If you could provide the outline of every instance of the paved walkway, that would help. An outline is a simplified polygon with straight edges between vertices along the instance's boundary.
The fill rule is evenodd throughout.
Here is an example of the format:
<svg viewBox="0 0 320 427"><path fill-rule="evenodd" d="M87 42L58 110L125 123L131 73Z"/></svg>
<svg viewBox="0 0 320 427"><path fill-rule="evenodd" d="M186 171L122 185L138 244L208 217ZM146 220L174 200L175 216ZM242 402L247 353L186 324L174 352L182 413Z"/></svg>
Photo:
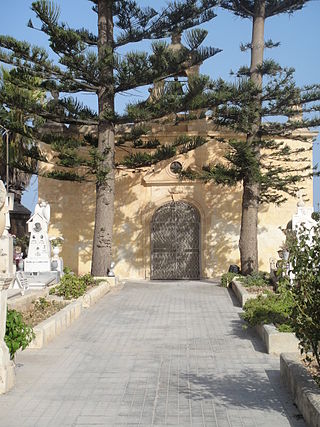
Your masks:
<svg viewBox="0 0 320 427"><path fill-rule="evenodd" d="M121 289L114 291L92 308L51 344L40 350L26 350L18 356L16 387L8 394L0 397L0 427L47 426L156 426L259 427L305 427L304 422L280 383L278 358L265 354L258 338L249 331L243 330L239 314L240 310L229 291L209 282L130 282Z"/></svg>

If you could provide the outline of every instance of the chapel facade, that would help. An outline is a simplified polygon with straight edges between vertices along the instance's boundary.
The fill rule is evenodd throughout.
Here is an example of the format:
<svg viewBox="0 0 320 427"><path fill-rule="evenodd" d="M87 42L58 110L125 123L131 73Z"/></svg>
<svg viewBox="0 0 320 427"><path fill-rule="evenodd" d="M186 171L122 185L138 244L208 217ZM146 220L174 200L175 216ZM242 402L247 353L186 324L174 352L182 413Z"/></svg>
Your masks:
<svg viewBox="0 0 320 427"><path fill-rule="evenodd" d="M214 163L222 158L225 148L224 144L219 141L221 137L229 139L236 137L229 130L218 128L211 120L205 119L186 120L176 124L155 124L152 128L152 138L157 139L162 143L171 144L179 135L200 136L208 139L208 143L193 150L152 166L133 170L118 168L116 174L114 237L113 249L116 275L121 278L142 279L189 279L214 278L227 271L230 264L239 264L239 237L241 214L242 186L224 187L211 182L207 183L195 181L181 180L178 173L181 167L200 168L203 164ZM39 177L39 198L48 201L51 207L51 223L50 234L63 236L64 240L62 255L65 264L79 274L90 273L94 222L95 198L95 183L83 183L60 181ZM269 271L269 259L277 257L277 251L284 240L284 235L280 228L285 228L296 210L296 199L290 197L287 202L280 206L270 205L261 205L259 213L258 238L259 250L259 266L261 270ZM312 204L312 179L303 184L303 192L308 204ZM306 137L311 142L316 134L307 130L300 131L301 136ZM312 152L306 162L312 168ZM121 156L121 152L117 151L116 156ZM291 144L300 144L293 140Z"/></svg>
<svg viewBox="0 0 320 427"><path fill-rule="evenodd" d="M239 239L241 215L242 186L224 187L211 183L181 180L178 173L181 168L201 168L204 164L220 162L227 147L220 140L242 138L227 129L220 128L209 118L190 120L187 115L183 121L154 123L148 138L170 146L181 135L205 137L209 142L191 151L149 167L132 170L117 168L116 173L115 204L115 215L113 241L115 272L120 278L143 279L189 279L214 278L227 271L230 264L239 264ZM50 234L64 236L62 255L65 264L78 274L90 273L94 222L95 200L95 184L60 181L39 177L39 199L49 201L51 208L51 223ZM277 251L285 237L279 227L285 228L296 210L296 199L289 198L287 202L279 207L272 205L261 205L259 213L258 236L260 270L269 271L269 259L277 257ZM313 204L312 179L303 184L304 198ZM161 95L165 82L160 80L150 90L150 100ZM176 51L182 48L181 35L177 34L172 37L171 49ZM180 77L185 78L198 74L200 64L186 69ZM306 129L298 132L311 143L317 134ZM116 162L125 154L121 149L116 149ZM312 151L305 162L312 170ZM294 140L289 145L298 147L300 143ZM56 125L59 133L64 125ZM84 128L83 133L93 131Z"/></svg>

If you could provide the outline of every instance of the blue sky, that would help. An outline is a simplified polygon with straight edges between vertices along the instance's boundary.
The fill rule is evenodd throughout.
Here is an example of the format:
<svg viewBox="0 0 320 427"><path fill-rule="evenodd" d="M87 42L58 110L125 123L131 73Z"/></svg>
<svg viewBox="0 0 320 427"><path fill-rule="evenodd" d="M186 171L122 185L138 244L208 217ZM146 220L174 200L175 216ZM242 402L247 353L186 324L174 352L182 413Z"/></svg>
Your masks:
<svg viewBox="0 0 320 427"><path fill-rule="evenodd" d="M280 47L267 51L266 57L272 57L284 66L294 67L296 71L295 78L298 85L310 84L319 82L320 56L319 42L320 38L320 28L319 24L320 10L320 2L316 0L308 3L304 9L292 15L282 15L268 19L265 26L266 40L271 38L274 42L281 41ZM205 44L221 48L222 52L205 62L201 69L203 73L208 74L214 79L219 77L229 79L230 70L236 70L242 65L248 65L249 59L249 53L241 53L239 47L241 42L245 43L250 40L251 32L251 23L217 8L217 17L209 23L203 26L209 31ZM29 18L35 18L30 8L32 0L11 0L1 5L0 33L11 35L21 40L26 40L38 45L47 46L46 37L40 32L25 27ZM96 29L96 15L90 9L92 3L87 0L60 0L55 2L60 5L62 19L71 26L88 28L95 32ZM23 200L26 206L32 209L37 199L37 189L36 180L33 180L33 185L26 193ZM130 98L139 98L145 94L144 89L134 91L128 95L117 97L117 110L122 110ZM320 178L314 181L314 207L318 208L320 201ZM320 163L320 137L314 145L314 163ZM86 94L84 98L91 107L96 107L96 98ZM146 0L138 2L143 5L153 5L151 1ZM157 7L166 4L166 2L157 0ZM132 49L139 49L141 45L132 45Z"/></svg>

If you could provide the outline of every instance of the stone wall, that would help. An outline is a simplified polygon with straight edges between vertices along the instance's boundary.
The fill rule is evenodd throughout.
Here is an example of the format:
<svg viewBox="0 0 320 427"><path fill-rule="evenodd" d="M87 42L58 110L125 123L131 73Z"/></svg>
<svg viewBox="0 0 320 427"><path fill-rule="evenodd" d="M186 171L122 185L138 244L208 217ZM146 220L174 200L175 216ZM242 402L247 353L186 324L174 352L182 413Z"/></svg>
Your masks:
<svg viewBox="0 0 320 427"><path fill-rule="evenodd" d="M158 139L163 143L173 142L176 137L184 133L194 136L198 135L210 138L210 143L198 148L194 151L160 163L152 167L141 170L118 170L116 180L115 222L114 229L114 260L116 264L115 273L123 278L150 278L150 229L153 214L157 208L168 202L182 200L188 202L199 210L201 218L201 241L200 245L201 277L206 278L215 277L226 271L230 264L239 264L239 252L238 247L241 207L241 187L228 188L214 184L179 180L177 176L170 171L170 164L176 159L185 166L199 166L222 158L224 148L222 143L216 140L223 132L217 130L205 120L185 122L176 126L159 125L153 129L153 137ZM80 184L39 178L39 198L49 202L51 206L51 225L50 234L63 236L65 240L63 246L62 254L65 264L81 274L90 271L91 252L93 233L95 201L95 186L90 183ZM259 244L260 266L261 270L269 270L269 257L276 257L278 248L285 237L278 226L286 227L296 209L296 199L291 198L281 207L261 205L259 216ZM312 205L312 180L305 183L305 192ZM313 134L306 131L306 135L312 138ZM310 167L313 161L310 153ZM121 154L117 153L118 159Z"/></svg>

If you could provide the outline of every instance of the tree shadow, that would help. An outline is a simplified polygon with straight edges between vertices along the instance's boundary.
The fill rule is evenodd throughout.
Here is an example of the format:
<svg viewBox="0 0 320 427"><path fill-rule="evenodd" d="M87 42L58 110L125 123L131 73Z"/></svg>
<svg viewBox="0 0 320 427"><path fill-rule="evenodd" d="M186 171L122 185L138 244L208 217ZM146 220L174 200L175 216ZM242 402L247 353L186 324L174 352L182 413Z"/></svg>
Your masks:
<svg viewBox="0 0 320 427"><path fill-rule="evenodd" d="M151 226L154 213L161 206L172 201L184 201L193 205L199 210L201 218L200 249L201 278L216 277L229 269L229 264L239 264L239 251L238 247L240 226L242 189L240 185L230 188L211 183L184 181L170 173L170 164L176 160L181 161L184 167L192 166L199 167L210 162L220 161L224 152L224 146L217 140L219 129L211 141L191 152L181 154L152 166L137 170L118 169L116 173L115 196L115 211L113 237L113 259L116 264L115 273L122 278L149 278L151 268ZM62 247L62 255L65 265L69 266L77 273L90 272L95 208L95 183L81 183L51 180L39 177L39 193L41 198L49 202L52 209L50 235L61 234L65 240ZM195 123L191 122L174 126L160 125L153 130L153 136L167 144L174 142L175 138L180 134L208 135L211 130L205 123ZM120 148L116 154L116 161L119 154Z"/></svg>
<svg viewBox="0 0 320 427"><path fill-rule="evenodd" d="M199 374L191 372L182 372L179 376L179 393L189 400L196 402L209 400L213 400L216 404L232 406L240 409L247 408L251 410L260 410L268 412L274 412L282 415L286 415L291 426L296 426L295 421L289 418L293 415L288 413L283 401L284 391L279 392L281 385L280 378L278 370L266 370L255 371L245 368L238 372L234 372L231 374L211 373L207 374ZM289 396L284 397L288 400ZM272 381L269 380L271 375Z"/></svg>
<svg viewBox="0 0 320 427"><path fill-rule="evenodd" d="M266 349L262 341L257 333L254 328L248 326L246 322L241 318L239 313L239 319L231 320L230 324L231 326L231 330L230 335L232 335L243 340L250 341L253 347L257 352L262 353L266 353Z"/></svg>
<svg viewBox="0 0 320 427"><path fill-rule="evenodd" d="M64 238L61 255L64 261L64 265L69 267L77 273L83 273L90 269L86 268L87 263L90 263L92 246L94 218L94 187L92 183L81 183L55 180L41 177L39 180L39 193L41 200L45 200L50 203L51 211L51 215L49 231L50 235L62 236Z"/></svg>

